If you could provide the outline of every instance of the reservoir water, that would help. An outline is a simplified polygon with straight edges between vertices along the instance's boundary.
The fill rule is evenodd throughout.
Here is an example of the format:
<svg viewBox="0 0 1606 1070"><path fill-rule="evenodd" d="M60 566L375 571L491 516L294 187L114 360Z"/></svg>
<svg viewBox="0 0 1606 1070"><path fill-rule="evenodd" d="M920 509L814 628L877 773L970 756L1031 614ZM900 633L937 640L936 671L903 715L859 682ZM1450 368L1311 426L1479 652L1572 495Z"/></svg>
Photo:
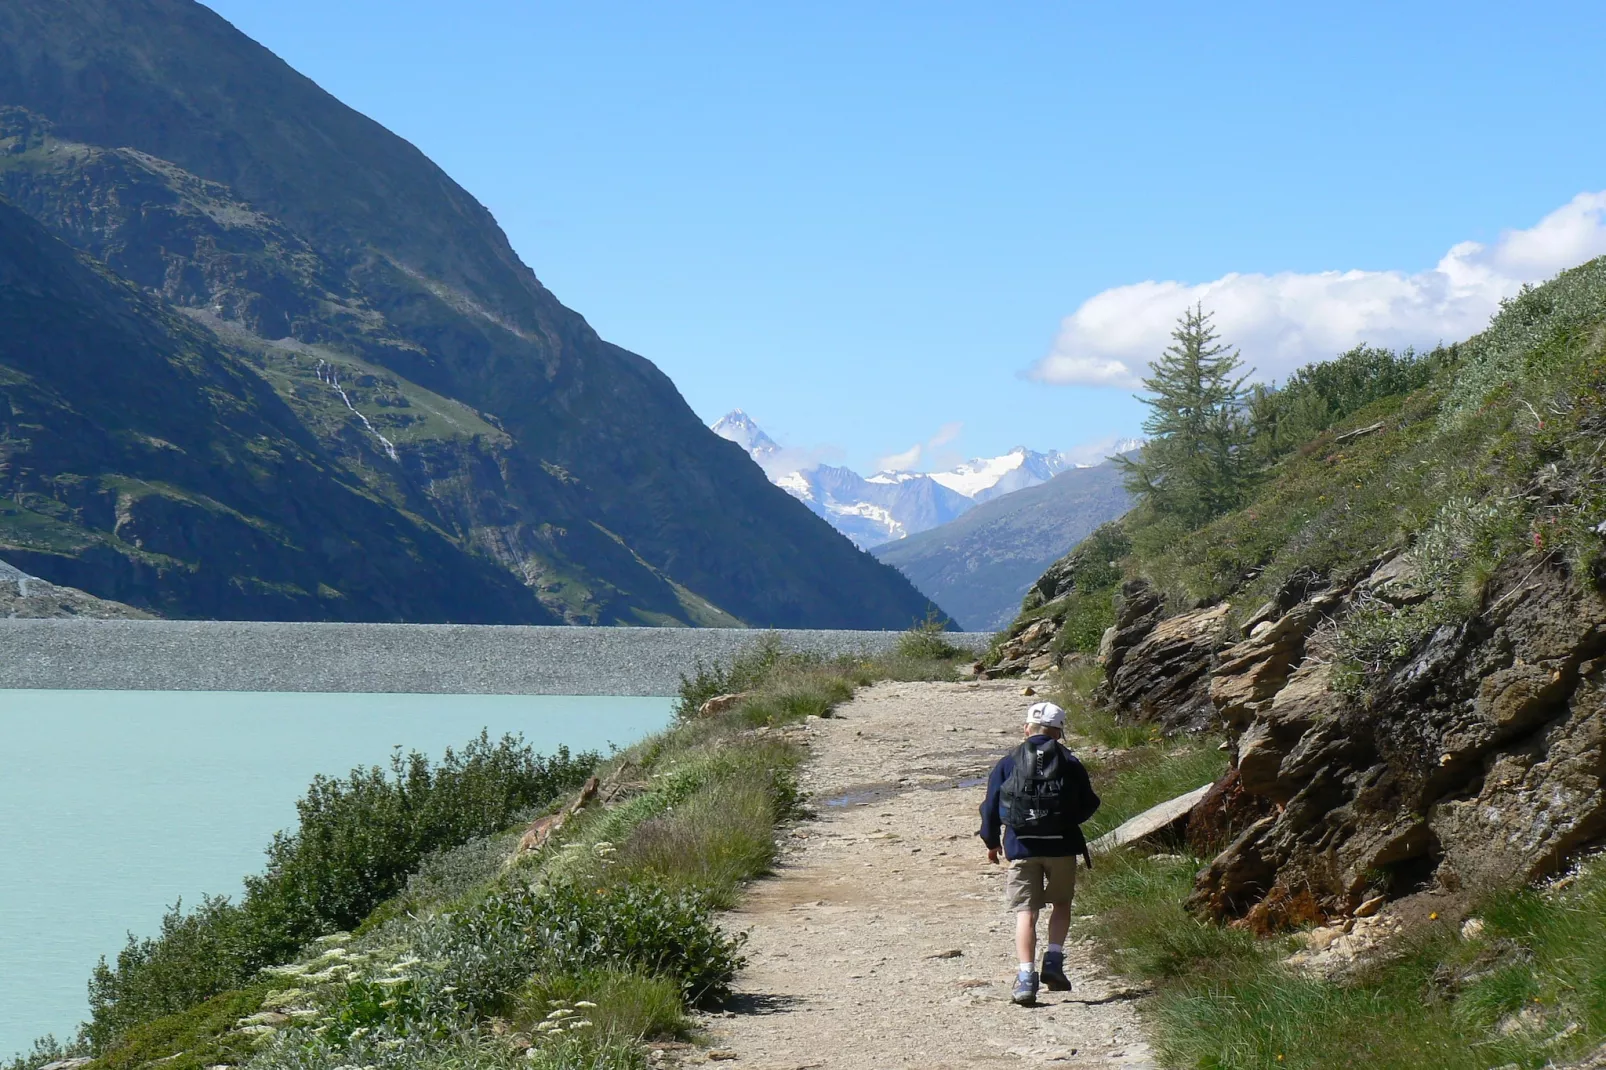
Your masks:
<svg viewBox="0 0 1606 1070"><path fill-rule="evenodd" d="M99 955L113 960L129 933L153 935L166 908L177 899L193 904L204 894L238 895L243 875L260 871L273 832L293 826L296 801L316 773L343 774L356 765L385 764L395 744L436 757L487 729L493 737L517 732L544 754L564 744L576 750L624 746L669 723L671 699L661 698L315 693L0 690L0 1063L47 1031L66 1039L87 1013L86 981Z"/></svg>

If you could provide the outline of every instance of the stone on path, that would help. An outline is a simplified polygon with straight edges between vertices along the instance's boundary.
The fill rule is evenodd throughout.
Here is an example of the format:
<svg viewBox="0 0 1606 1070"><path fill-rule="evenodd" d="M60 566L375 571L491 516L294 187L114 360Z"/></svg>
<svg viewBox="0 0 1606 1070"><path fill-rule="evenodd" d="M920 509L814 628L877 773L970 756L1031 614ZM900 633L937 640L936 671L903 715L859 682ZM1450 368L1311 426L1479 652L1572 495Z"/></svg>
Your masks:
<svg viewBox="0 0 1606 1070"><path fill-rule="evenodd" d="M1101 853L1150 837L1187 818L1214 784L1208 783L1187 793L1153 807L1135 816L1118 827L1093 841L1090 845L1092 851Z"/></svg>

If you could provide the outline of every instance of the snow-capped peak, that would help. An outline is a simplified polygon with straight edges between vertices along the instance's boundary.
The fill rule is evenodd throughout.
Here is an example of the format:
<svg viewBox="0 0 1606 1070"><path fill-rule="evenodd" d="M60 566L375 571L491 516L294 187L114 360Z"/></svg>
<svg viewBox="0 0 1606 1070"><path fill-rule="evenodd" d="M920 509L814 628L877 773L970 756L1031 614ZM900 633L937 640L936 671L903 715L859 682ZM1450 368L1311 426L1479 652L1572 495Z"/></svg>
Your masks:
<svg viewBox="0 0 1606 1070"><path fill-rule="evenodd" d="M1094 443L1074 451L1037 452L1020 445L998 457L973 459L950 470L932 473L885 469L866 478L849 469L819 463L807 452L778 446L744 411L736 408L713 425L714 432L744 448L774 484L801 501L861 547L867 548L912 535L953 519L985 500L1048 481L1066 469L1089 466L1142 445L1140 439Z"/></svg>
<svg viewBox="0 0 1606 1070"><path fill-rule="evenodd" d="M715 434L737 444L754 456L755 460L760 460L764 457L778 452L779 447L742 409L734 409L711 426Z"/></svg>

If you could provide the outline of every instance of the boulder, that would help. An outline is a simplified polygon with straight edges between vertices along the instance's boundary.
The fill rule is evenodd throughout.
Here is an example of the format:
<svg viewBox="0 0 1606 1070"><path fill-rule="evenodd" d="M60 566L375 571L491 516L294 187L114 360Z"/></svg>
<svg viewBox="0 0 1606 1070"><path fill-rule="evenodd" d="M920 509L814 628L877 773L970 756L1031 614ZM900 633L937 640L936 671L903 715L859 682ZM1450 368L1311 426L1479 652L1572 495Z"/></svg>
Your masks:
<svg viewBox="0 0 1606 1070"><path fill-rule="evenodd" d="M594 776L587 779L571 803L556 813L535 819L527 828L520 840L516 854L539 850L577 814L597 796L601 785L598 777Z"/></svg>
<svg viewBox="0 0 1606 1070"><path fill-rule="evenodd" d="M708 699L698 707L697 716L702 717L710 717L725 713L734 708L742 702L752 697L755 692L749 691L717 695Z"/></svg>

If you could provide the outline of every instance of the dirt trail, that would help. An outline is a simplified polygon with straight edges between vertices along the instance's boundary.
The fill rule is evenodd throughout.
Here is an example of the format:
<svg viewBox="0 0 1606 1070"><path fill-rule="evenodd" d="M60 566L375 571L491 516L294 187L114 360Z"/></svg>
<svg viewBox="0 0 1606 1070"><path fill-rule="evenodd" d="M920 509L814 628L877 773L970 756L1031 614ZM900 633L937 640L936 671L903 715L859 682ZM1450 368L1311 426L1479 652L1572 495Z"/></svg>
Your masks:
<svg viewBox="0 0 1606 1070"><path fill-rule="evenodd" d="M880 684L863 691L833 719L809 722L811 758L804 780L820 819L799 825L776 876L758 883L727 924L750 931L749 964L738 981L736 1009L705 1020L713 1047L692 1060L772 1070L878 1070L906 1065L932 1070L1006 1065L1120 1068L1153 1067L1126 984L1102 971L1086 947L1067 946L1071 993L1041 993L1037 1009L1015 1008L1007 998L1015 967L1011 918L1002 909L1002 870L988 864L975 832L985 772L1019 733L1026 704L1017 684Z"/></svg>

